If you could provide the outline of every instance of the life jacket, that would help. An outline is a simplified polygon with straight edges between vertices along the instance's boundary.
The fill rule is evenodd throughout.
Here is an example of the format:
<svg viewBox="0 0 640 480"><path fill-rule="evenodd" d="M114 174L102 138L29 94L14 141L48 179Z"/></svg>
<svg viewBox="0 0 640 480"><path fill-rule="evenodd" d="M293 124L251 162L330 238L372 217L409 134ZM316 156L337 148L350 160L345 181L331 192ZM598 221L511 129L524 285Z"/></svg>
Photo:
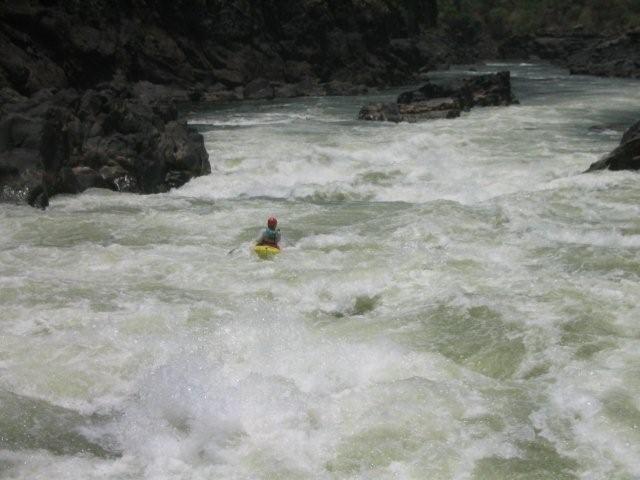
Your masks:
<svg viewBox="0 0 640 480"><path fill-rule="evenodd" d="M279 248L278 243L277 245L279 231L267 228L263 232L260 240L259 245L265 245L274 247Z"/></svg>

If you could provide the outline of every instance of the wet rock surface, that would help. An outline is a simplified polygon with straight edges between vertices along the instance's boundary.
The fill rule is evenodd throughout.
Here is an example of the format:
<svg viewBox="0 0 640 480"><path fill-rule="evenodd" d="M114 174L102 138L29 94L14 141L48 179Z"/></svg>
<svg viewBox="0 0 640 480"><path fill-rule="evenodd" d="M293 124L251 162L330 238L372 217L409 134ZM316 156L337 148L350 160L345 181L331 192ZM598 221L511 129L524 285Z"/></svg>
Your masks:
<svg viewBox="0 0 640 480"><path fill-rule="evenodd" d="M627 130L623 136L620 145L610 153L598 161L593 163L586 172L590 172L607 169L612 170L640 170L640 120Z"/></svg>
<svg viewBox="0 0 640 480"><path fill-rule="evenodd" d="M360 110L358 118L362 120L376 121L409 122L458 117L464 111L479 106L507 106L516 102L511 90L510 72L504 71L499 73L466 78L441 85L429 82L418 89L400 94L395 103L376 103L365 106Z"/></svg>
<svg viewBox="0 0 640 480"><path fill-rule="evenodd" d="M139 193L157 193L182 185L191 178L211 172L202 136L178 119L176 107L168 100L151 100L147 97L136 96L129 86L103 85L81 93L73 89L56 90L42 90L29 99L4 104L0 109L0 200L25 203L42 208L47 206L49 197L62 193L78 193L93 187Z"/></svg>

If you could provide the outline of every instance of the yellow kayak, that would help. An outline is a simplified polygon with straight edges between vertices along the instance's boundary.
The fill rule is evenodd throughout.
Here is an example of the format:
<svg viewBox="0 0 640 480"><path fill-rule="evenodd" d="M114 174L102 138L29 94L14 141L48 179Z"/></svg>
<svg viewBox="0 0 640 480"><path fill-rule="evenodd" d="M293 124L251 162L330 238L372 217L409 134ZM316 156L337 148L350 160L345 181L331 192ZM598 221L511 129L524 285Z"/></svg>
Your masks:
<svg viewBox="0 0 640 480"><path fill-rule="evenodd" d="M271 258L277 254L280 253L280 249L276 247L265 245L255 245L253 248L254 252L261 258L265 259L266 258Z"/></svg>

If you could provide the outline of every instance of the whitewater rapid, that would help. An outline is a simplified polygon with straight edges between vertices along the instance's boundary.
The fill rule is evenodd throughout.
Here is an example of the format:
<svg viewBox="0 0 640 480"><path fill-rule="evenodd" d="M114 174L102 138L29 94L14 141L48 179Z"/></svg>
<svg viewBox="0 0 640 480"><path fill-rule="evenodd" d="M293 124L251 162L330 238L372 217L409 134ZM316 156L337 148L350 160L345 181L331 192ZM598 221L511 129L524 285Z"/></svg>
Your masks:
<svg viewBox="0 0 640 480"><path fill-rule="evenodd" d="M640 192L637 172L607 172L585 175L580 172L617 144L625 127L637 120L640 95L637 81L575 77L549 66L488 64L480 72L510 68L520 106L476 109L457 119L414 124L365 123L354 120L361 104L393 98L397 90L364 97L315 98L236 104L188 112L189 119L204 135L214 172L164 195L140 196L92 190L78 196L56 196L47 211L0 204L0 478L7 479L610 479L640 479ZM277 215L285 238L285 251L272 261L261 261L248 248L269 215ZM477 73L458 68L437 77Z"/></svg>

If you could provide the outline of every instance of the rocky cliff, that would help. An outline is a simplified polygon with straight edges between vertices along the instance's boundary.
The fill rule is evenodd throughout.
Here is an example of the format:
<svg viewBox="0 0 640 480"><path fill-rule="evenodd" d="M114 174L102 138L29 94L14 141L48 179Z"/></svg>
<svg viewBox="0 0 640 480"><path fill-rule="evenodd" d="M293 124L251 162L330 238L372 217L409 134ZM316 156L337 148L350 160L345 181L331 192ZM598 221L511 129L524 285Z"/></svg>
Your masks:
<svg viewBox="0 0 640 480"><path fill-rule="evenodd" d="M424 29L434 26L438 15L436 0L302 0L298 1L264 0L259 2L247 0L90 0L34 0L3 3L0 7L0 88L9 87L24 95L30 95L43 88L89 88L100 82L109 81L117 74L129 82L145 81L172 87L162 92L180 99L205 97L209 99L254 98L320 93L347 93L355 88L404 82L429 59L428 47L420 43L416 35Z"/></svg>
<svg viewBox="0 0 640 480"><path fill-rule="evenodd" d="M406 82L433 58L428 42L418 34L436 25L438 15L437 0L262 0L19 0L0 4L0 200L46 207L50 196L60 193L76 193L92 186L141 193L160 192L183 184L193 177L212 171L201 135L179 120L172 101L202 100L218 101L312 95L359 93L370 87Z"/></svg>
<svg viewBox="0 0 640 480"><path fill-rule="evenodd" d="M139 193L156 193L180 186L193 177L211 172L202 136L178 120L177 111L172 102L155 100L136 95L127 85L115 82L81 92L71 89L43 89L28 98L3 104L0 108L0 200L23 202L42 208L46 207L50 196L61 193L78 193L92 187Z"/></svg>

